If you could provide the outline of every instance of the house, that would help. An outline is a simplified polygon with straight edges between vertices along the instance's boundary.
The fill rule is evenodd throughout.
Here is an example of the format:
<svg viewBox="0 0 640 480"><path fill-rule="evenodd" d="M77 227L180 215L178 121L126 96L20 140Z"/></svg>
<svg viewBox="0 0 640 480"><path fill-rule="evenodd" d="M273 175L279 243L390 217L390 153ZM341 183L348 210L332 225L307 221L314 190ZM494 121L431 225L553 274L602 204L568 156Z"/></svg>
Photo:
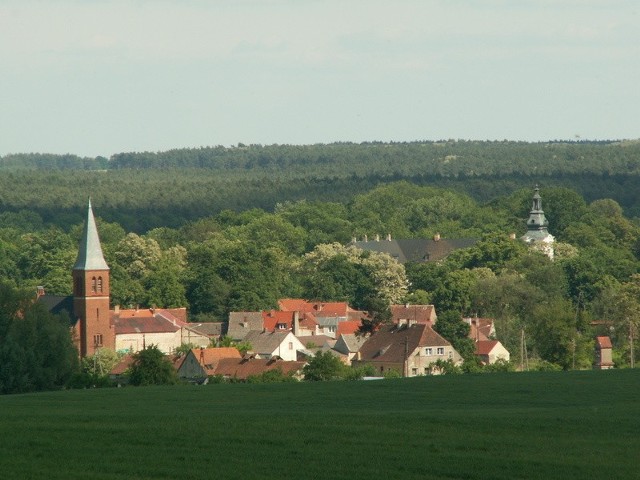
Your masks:
<svg viewBox="0 0 640 480"><path fill-rule="evenodd" d="M350 365L354 357L356 357L359 350L368 338L368 336L362 335L356 335L355 333L341 334L336 341L333 347L334 350L346 356Z"/></svg>
<svg viewBox="0 0 640 480"><path fill-rule="evenodd" d="M475 342L475 354L484 365L494 364L497 360L502 360L509 363L510 357L510 353L498 340L481 340Z"/></svg>
<svg viewBox="0 0 640 480"><path fill-rule="evenodd" d="M292 376L299 379L302 378L302 370L305 364L305 361L286 361L278 357L268 358L270 359L260 358L254 355L245 355L242 359L230 358L224 358L219 361L214 371L214 375L220 375L227 379L245 380L249 377L259 375L272 370L281 370L283 374Z"/></svg>
<svg viewBox="0 0 640 480"><path fill-rule="evenodd" d="M391 305L390 308L392 316L392 322L397 325L411 325L415 323L420 323L432 326L436 323L437 317L434 305L414 305L407 304L403 305Z"/></svg>
<svg viewBox="0 0 640 480"><path fill-rule="evenodd" d="M595 359L593 368L602 370L614 368L615 365L612 359L612 343L610 337L606 336L596 336L595 353Z"/></svg>
<svg viewBox="0 0 640 480"><path fill-rule="evenodd" d="M277 331L273 332L251 331L244 337L243 341L251 345L251 351L257 355L257 358L264 358L268 359L276 356L287 361L295 361L297 358L297 350L305 350L305 347L297 337L290 331Z"/></svg>
<svg viewBox="0 0 640 480"><path fill-rule="evenodd" d="M183 339L185 344L193 344L199 346L205 347L216 344L224 334L224 324L221 322L202 322L196 323L190 322L185 324L187 329L186 335ZM194 338L192 342L191 331L201 338L205 336L208 340L207 345L202 345Z"/></svg>
<svg viewBox="0 0 640 480"><path fill-rule="evenodd" d="M236 348L230 347L222 347L220 348L201 348L193 349L181 356L180 361L174 363L179 378L192 381L201 381L215 374L215 370L221 359L240 359L243 357Z"/></svg>
<svg viewBox="0 0 640 480"><path fill-rule="evenodd" d="M468 248L476 244L479 239L472 238L450 239L442 239L438 233L431 239L420 238L414 239L392 239L391 235L387 235L386 239L381 240L378 235L371 242L366 236L363 240L358 241L354 238L351 244L363 250L373 251L388 254L400 263L415 262L420 263L438 261L444 259L452 252L459 249Z"/></svg>
<svg viewBox="0 0 640 480"><path fill-rule="evenodd" d="M464 322L470 325L470 330L469 337L475 341L494 339L496 335L494 320L490 318L467 317L462 319Z"/></svg>
<svg viewBox="0 0 640 480"><path fill-rule="evenodd" d="M263 331L263 319L262 312L230 312L229 315L227 331L227 336L237 341L243 340L246 335L251 331Z"/></svg>
<svg viewBox="0 0 640 480"><path fill-rule="evenodd" d="M352 331L360 326L361 319L366 316L366 312L359 311L350 307L347 302L313 302L301 299L282 299L277 302L281 312L298 312L298 330L294 332L299 336L304 336L308 333L314 335L326 335L336 338L341 324L344 322L351 322L351 324L342 327L343 331Z"/></svg>
<svg viewBox="0 0 640 480"><path fill-rule="evenodd" d="M365 341L352 362L356 366L369 364L374 366L379 373L383 375L390 370L394 370L406 377L439 373L439 369L434 364L439 360L450 360L457 365L462 364L462 358L449 342L432 329L428 324L414 324L412 325L390 325L384 326Z"/></svg>
<svg viewBox="0 0 640 480"><path fill-rule="evenodd" d="M154 345L165 354L170 354L183 344L192 344L198 346L207 347L210 343L209 337L205 334L200 333L189 324L183 320L186 316L186 309L182 308L176 309L121 309L117 307L111 312L111 320L115 330L115 351L126 351L134 353L141 350L150 345Z"/></svg>
<svg viewBox="0 0 640 480"><path fill-rule="evenodd" d="M470 330L468 335L475 343L475 354L483 365L494 364L497 360L510 361L510 352L503 346L501 342L495 339L496 333L495 327L493 319L473 317L463 319L464 322L470 325Z"/></svg>
<svg viewBox="0 0 640 480"><path fill-rule="evenodd" d="M355 331L360 327L361 319L367 313L353 309L345 302L311 302L300 299L282 299L278 301L279 310L273 310L258 312L231 312L229 316L228 335L235 340L242 340L251 330L268 332L283 331L291 331L297 336L305 336L326 335L336 338L340 329L347 333ZM350 322L341 326L345 322Z"/></svg>

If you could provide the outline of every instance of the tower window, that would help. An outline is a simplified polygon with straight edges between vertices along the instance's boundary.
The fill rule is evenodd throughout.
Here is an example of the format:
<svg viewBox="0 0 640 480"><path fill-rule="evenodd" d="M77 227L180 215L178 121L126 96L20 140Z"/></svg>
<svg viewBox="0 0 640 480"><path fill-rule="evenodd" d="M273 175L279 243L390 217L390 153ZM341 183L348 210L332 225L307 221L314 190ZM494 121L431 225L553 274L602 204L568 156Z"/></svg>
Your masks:
<svg viewBox="0 0 640 480"><path fill-rule="evenodd" d="M101 275L97 280L97 291L101 293L103 292L103 281Z"/></svg>
<svg viewBox="0 0 640 480"><path fill-rule="evenodd" d="M97 287L97 281L96 277L92 277L91 286L91 291L92 293L96 293Z"/></svg>
<svg viewBox="0 0 640 480"><path fill-rule="evenodd" d="M94 345L95 347L99 347L103 346L103 335L101 334L98 334L94 335Z"/></svg>

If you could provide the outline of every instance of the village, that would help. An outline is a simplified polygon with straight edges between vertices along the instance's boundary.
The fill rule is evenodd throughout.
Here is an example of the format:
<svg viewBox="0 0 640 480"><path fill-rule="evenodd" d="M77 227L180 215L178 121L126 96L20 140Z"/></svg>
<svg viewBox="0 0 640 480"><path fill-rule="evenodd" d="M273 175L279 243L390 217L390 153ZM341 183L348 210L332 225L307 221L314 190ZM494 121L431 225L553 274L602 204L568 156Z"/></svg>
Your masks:
<svg viewBox="0 0 640 480"><path fill-rule="evenodd" d="M443 374L447 366L460 367L464 359L450 342L437 332L438 319L435 306L426 304L391 304L389 320L368 330L363 325L371 321L372 313L352 308L347 302L327 302L286 298L278 300L278 309L230 312L227 322L189 322L187 308L122 308L110 305L110 271L104 257L90 201L76 263L73 268L73 296L53 296L38 287L37 300L53 313L65 312L69 315L73 338L81 358L94 356L105 350L119 352L119 361L109 372L110 378L119 385L126 384L129 370L138 352L153 347L167 356L181 381L205 384L211 378L241 381L275 370L292 378L303 379L303 367L320 352L331 355L348 367L368 366L372 379L390 376L410 377ZM468 337L473 343L475 361L480 365L508 365L512 359L510 353L499 340L494 321L490 318L467 317L461 319L468 327ZM553 236L548 233L539 191L536 187L524 242L553 258ZM605 336L597 336L593 368L604 369L613 368L611 340ZM361 248L383 251L394 257L410 255L400 241L356 241ZM427 254L445 257L448 251L474 243L470 240L446 243L435 237L432 242L437 248L426 248ZM519 361L519 370L527 368L524 356Z"/></svg>

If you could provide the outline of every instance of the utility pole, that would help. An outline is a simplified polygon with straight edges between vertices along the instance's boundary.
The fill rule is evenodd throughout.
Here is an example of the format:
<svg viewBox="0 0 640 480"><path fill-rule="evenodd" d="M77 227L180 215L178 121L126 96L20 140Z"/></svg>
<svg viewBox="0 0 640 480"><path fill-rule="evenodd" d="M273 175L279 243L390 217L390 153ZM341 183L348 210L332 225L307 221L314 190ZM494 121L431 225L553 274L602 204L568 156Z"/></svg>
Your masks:
<svg viewBox="0 0 640 480"><path fill-rule="evenodd" d="M629 329L630 351L630 364L631 368L635 368L634 347L634 340L633 323L631 320L629 323Z"/></svg>

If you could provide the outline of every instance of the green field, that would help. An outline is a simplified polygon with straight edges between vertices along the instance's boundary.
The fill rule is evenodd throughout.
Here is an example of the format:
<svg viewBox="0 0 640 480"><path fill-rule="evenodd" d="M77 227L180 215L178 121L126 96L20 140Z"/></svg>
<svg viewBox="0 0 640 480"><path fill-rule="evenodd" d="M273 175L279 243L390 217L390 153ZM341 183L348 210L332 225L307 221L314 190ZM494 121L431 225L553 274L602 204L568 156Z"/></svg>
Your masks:
<svg viewBox="0 0 640 480"><path fill-rule="evenodd" d="M70 391L0 397L0 462L3 478L92 479L211 479L291 478L296 479L536 479L623 479L640 478L640 370L470 375L359 382L276 384L239 384Z"/></svg>

